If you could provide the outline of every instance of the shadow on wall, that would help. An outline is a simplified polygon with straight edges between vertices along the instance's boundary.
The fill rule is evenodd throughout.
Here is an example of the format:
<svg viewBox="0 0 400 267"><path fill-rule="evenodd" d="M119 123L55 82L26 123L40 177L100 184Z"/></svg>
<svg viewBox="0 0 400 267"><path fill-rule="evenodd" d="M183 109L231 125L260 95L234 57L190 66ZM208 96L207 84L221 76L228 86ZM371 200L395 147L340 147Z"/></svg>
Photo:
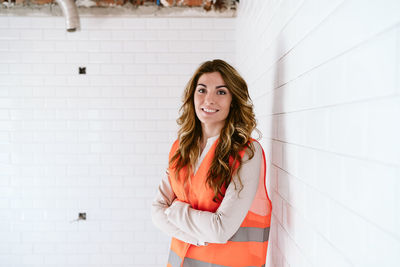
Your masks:
<svg viewBox="0 0 400 267"><path fill-rule="evenodd" d="M282 259L286 253L284 245L284 242L281 242L283 237L280 237L284 226L288 226L290 229L290 215L286 207L286 201L281 201L283 189L286 192L290 192L288 183L282 175L282 171L279 170L288 164L287 163L283 151L280 138L286 135L285 132L285 117L281 114L285 97L285 90L282 90L282 82L285 75L285 64L282 56L284 53L283 48L284 46L282 40L280 39L276 48L274 59L277 59L272 68L272 86L270 112L271 116L270 123L270 135L271 163L276 171L269 172L271 176L277 175L271 178L274 183L277 191L271 190L272 195L271 198L274 214L272 222L271 229L273 240L272 244L273 246L269 253L272 261L268 266L275 267L280 267L283 262Z"/></svg>

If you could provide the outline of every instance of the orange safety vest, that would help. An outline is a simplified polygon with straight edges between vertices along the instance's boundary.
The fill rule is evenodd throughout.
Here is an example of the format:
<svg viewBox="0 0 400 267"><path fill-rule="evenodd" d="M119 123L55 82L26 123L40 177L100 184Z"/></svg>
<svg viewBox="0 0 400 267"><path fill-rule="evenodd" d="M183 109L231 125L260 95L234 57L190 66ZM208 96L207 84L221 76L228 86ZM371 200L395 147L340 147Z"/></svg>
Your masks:
<svg viewBox="0 0 400 267"><path fill-rule="evenodd" d="M272 205L267 193L265 183L266 167L264 150L257 192L252 204L245 218L237 232L224 244L209 243L207 246L197 246L189 244L175 238L172 238L168 262L167 267L215 267L230 266L234 267L255 266L265 266L267 251L270 226ZM169 181L174 192L178 200L189 203L192 208L205 211L214 212L217 210L220 204L213 201L214 192L206 183L207 174L215 153L215 149L218 141L215 141L200 166L195 175L191 174L191 183L187 183L186 186L175 178L175 170L169 166ZM173 145L169 155L170 160L179 146L178 139ZM187 168L183 168L179 175L183 175ZM239 153L242 158L245 150ZM225 193L226 187L221 191Z"/></svg>

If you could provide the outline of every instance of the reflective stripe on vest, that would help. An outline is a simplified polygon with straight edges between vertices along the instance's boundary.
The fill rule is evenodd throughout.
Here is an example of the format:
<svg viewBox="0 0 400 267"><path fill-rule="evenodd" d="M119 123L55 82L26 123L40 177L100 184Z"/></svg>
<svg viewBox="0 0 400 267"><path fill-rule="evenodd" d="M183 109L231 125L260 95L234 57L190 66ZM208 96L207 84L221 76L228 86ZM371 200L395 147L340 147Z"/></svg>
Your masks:
<svg viewBox="0 0 400 267"><path fill-rule="evenodd" d="M180 267L182 262L182 260L174 251L170 250L168 261L169 264L173 267Z"/></svg>
<svg viewBox="0 0 400 267"><path fill-rule="evenodd" d="M235 242L244 242L248 241L255 242L265 242L269 240L269 235L270 227L263 228L251 227L240 227L236 233L228 241ZM185 259L183 266L198 267L218 267L223 265L212 264L188 258ZM182 260L174 251L170 250L168 261L169 264L174 267L180 267L182 263Z"/></svg>
<svg viewBox="0 0 400 267"><path fill-rule="evenodd" d="M263 242L268 241L269 237L269 235L270 227L263 228L251 227L240 227L236 233L229 239L229 241L238 242L244 242L248 241L253 242Z"/></svg>
<svg viewBox="0 0 400 267"><path fill-rule="evenodd" d="M214 264L198 260L189 258L185 258L184 262L182 267L228 267L224 265L222 265ZM168 262L172 267L180 267L182 262L182 260L174 251L170 250L170 252ZM260 267L258 266L243 266L246 267ZM261 266L261 267L265 267L265 264Z"/></svg>

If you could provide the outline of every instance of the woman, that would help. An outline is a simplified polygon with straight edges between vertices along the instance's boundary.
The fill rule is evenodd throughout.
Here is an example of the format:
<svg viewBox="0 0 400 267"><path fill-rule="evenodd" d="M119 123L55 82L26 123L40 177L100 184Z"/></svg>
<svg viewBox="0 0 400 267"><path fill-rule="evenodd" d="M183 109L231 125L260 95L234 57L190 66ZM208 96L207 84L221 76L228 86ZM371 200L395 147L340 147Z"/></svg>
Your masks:
<svg viewBox="0 0 400 267"><path fill-rule="evenodd" d="M203 63L196 71L186 87L180 116L177 121L180 126L177 139L172 146L169 156L168 176L162 180L156 197L152 205L152 217L155 225L172 237L170 253L167 266L177 267L228 266L265 266L271 215L271 205L265 186L265 158L261 145L250 136L256 125L254 114L246 83L234 68L222 60L214 60Z"/></svg>

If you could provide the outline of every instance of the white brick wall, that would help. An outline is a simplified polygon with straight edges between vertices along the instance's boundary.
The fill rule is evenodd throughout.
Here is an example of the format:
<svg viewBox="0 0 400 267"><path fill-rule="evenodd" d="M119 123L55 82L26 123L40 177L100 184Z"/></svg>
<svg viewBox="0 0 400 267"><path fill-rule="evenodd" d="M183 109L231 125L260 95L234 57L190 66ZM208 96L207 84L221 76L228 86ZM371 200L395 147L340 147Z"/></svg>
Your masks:
<svg viewBox="0 0 400 267"><path fill-rule="evenodd" d="M256 108L260 128L264 135L263 144L266 150L269 163L268 175L269 191L273 204L273 223L268 258L269 266L400 266L400 122L400 2L396 0L374 1L351 0L321 1L248 1L240 1L236 26L237 31L236 64L248 82Z"/></svg>
<svg viewBox="0 0 400 267"><path fill-rule="evenodd" d="M234 58L234 18L171 18L81 17L82 32L69 33L65 31L63 17L0 16L0 267L36 266L121 266L165 266L168 252L169 238L153 227L150 218L150 204L160 178L164 173L169 149L176 134L175 122L183 89L191 74L203 60L221 58L231 62ZM79 212L87 212L87 221L69 223L77 218ZM78 67L87 67L87 75L78 75Z"/></svg>

